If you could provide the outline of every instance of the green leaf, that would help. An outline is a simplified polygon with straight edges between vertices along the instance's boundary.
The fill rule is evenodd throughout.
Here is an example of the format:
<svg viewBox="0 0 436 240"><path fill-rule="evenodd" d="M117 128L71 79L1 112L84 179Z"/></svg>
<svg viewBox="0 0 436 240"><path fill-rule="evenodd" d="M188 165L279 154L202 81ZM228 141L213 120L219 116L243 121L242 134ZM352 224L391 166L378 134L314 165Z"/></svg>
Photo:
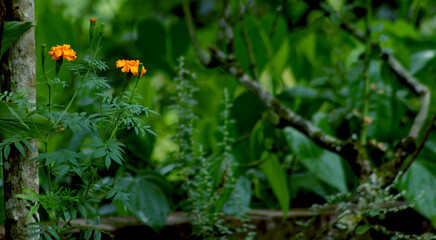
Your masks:
<svg viewBox="0 0 436 240"><path fill-rule="evenodd" d="M54 228L48 227L47 230L55 239L60 239L59 234L55 231L52 229Z"/></svg>
<svg viewBox="0 0 436 240"><path fill-rule="evenodd" d="M17 104L10 103L8 102L0 101L0 112L2 113L0 116L0 139L9 139L16 135L19 135L23 137L36 137L45 136L50 133L53 128L54 131L61 130L58 126L54 129L54 123L47 118L37 114L28 114L24 109L20 109Z"/></svg>
<svg viewBox="0 0 436 240"><path fill-rule="evenodd" d="M345 174L342 161L343 161L338 155L321 148L316 145L304 135L298 131L290 127L286 127L284 130L288 143L293 152L297 154L302 159L301 163L306 167L320 179L329 185L335 188L341 192L347 192L348 188L345 179Z"/></svg>
<svg viewBox="0 0 436 240"><path fill-rule="evenodd" d="M23 156L26 156L26 153L24 148L21 144L20 142L16 141L14 141L14 145L19 151Z"/></svg>
<svg viewBox="0 0 436 240"><path fill-rule="evenodd" d="M87 212L84 206L83 205L79 205L78 208L79 212L81 213L84 218L87 218Z"/></svg>
<svg viewBox="0 0 436 240"><path fill-rule="evenodd" d="M247 213L249 209L249 206L251 198L251 185L249 179L243 176L242 176L240 177L239 177L231 194L228 200L224 205L223 207L223 211L225 214L234 215L242 215Z"/></svg>
<svg viewBox="0 0 436 240"><path fill-rule="evenodd" d="M4 158L7 159L8 159L10 152L10 145L9 144L5 146L3 150Z"/></svg>
<svg viewBox="0 0 436 240"><path fill-rule="evenodd" d="M35 204L37 205L32 206L29 212L27 220L28 222L32 217L38 210L40 206L40 203Z"/></svg>
<svg viewBox="0 0 436 240"><path fill-rule="evenodd" d="M51 236L46 232L43 233L43 234L46 239L48 240L52 240Z"/></svg>
<svg viewBox="0 0 436 240"><path fill-rule="evenodd" d="M174 23L173 23L169 26L169 30L171 45L171 51L172 58L173 60L177 60L181 55L185 54L186 51L190 44L190 39L188 31L186 22L182 19L180 19L180 20Z"/></svg>
<svg viewBox="0 0 436 240"><path fill-rule="evenodd" d="M106 155L105 161L105 165L108 170L111 164L111 160L109 156L110 155Z"/></svg>
<svg viewBox="0 0 436 240"><path fill-rule="evenodd" d="M294 173L290 176L290 180L289 181L291 193L291 197L297 196L300 191L305 192L312 192L320 196L325 197L327 197L332 193L326 189L325 183L320 180L314 173L308 172L310 173Z"/></svg>
<svg viewBox="0 0 436 240"><path fill-rule="evenodd" d="M35 232L34 232L26 237L26 239L31 239L36 237L42 234L42 232L41 231L37 231Z"/></svg>
<svg viewBox="0 0 436 240"><path fill-rule="evenodd" d="M38 199L36 196L25 194L18 194L14 196L20 198L21 198L32 201L39 201L39 197Z"/></svg>
<svg viewBox="0 0 436 240"><path fill-rule="evenodd" d="M413 208L416 210L428 219L432 219L436 217L436 193L434 190L434 186L436 186L436 177L433 173L435 165L432 161L434 159L426 159L418 158L412 165L408 171L404 174L399 183L399 190L407 192L405 194L405 199L412 202L416 200L416 204Z"/></svg>
<svg viewBox="0 0 436 240"><path fill-rule="evenodd" d="M425 67L426 67L429 62L436 57L436 50L424 50L415 53L411 55L410 70L410 74L413 75L421 70Z"/></svg>
<svg viewBox="0 0 436 240"><path fill-rule="evenodd" d="M137 47L141 53L141 59L146 66L153 66L164 69L171 73L172 69L168 63L167 55L167 41L166 37L167 33L163 23L159 20L154 18L148 18L138 23L138 34Z"/></svg>
<svg viewBox="0 0 436 240"><path fill-rule="evenodd" d="M92 234L92 229L88 229L85 233L85 237L84 235L85 239L90 239L90 238Z"/></svg>
<svg viewBox="0 0 436 240"><path fill-rule="evenodd" d="M33 22L27 22L9 21L5 21L4 24L4 30L3 34L1 38L2 43L1 46L1 52L0 59L3 55L8 49L22 34L35 25Z"/></svg>
<svg viewBox="0 0 436 240"><path fill-rule="evenodd" d="M243 134L250 133L253 127L261 117L264 108L262 104L259 99L255 97L251 92L245 92L236 98L234 102L233 106L231 110L232 112L232 117L236 120L235 125L237 129L239 134Z"/></svg>
<svg viewBox="0 0 436 240"><path fill-rule="evenodd" d="M271 43L268 38L265 42L265 34L267 39L268 37L265 30L259 23L259 20L250 15L246 14L244 18L246 29L248 33L248 38L250 42L253 49L253 53L256 63L258 70L257 74L261 75L260 74L270 58L270 54L272 54ZM249 55L247 47L242 31L242 25L240 20L235 24L234 31L234 42L235 54L242 68L248 72L252 71L251 70L250 65Z"/></svg>
<svg viewBox="0 0 436 240"><path fill-rule="evenodd" d="M365 225L361 225L357 227L356 232L357 235L361 235L365 233L370 229L371 229L371 226L367 224Z"/></svg>
<svg viewBox="0 0 436 240"><path fill-rule="evenodd" d="M267 179L279 203L285 217L289 209L290 203L290 198L289 189L288 185L285 171L279 162L276 155L266 152L262 153L261 159L267 161L260 166Z"/></svg>
<svg viewBox="0 0 436 240"><path fill-rule="evenodd" d="M157 231L165 224L170 209L165 195L161 188L152 181L157 176L151 175L141 175L137 177L125 176L119 180L120 185L123 186L126 191L131 193L129 201L128 208L140 221L148 225Z"/></svg>
<svg viewBox="0 0 436 240"><path fill-rule="evenodd" d="M101 232L99 230L95 230L94 233L94 240L100 240L101 238Z"/></svg>

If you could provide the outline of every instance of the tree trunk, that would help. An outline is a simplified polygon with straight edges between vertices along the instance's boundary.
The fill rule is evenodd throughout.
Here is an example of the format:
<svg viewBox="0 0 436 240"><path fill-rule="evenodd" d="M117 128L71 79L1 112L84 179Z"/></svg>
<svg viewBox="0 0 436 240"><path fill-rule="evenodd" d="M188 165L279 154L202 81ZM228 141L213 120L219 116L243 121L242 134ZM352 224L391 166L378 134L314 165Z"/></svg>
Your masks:
<svg viewBox="0 0 436 240"><path fill-rule="evenodd" d="M24 194L23 190L26 188L36 192L39 192L39 175L38 162L34 161L30 162L28 159L36 157L38 153L37 149L36 140L30 140L33 150L25 148L26 156L21 155L19 151L11 146L11 152L9 158L5 159L4 166L5 225L5 229L6 239L23 240L29 235L25 229L27 221L28 210L26 207L26 200L15 197L18 194ZM14 92L18 89L25 89L32 102L36 102L36 67L35 44L35 32L33 27L22 35L9 49L3 56L1 60L1 92L10 91ZM34 0L2 0L2 4L6 11L1 21L9 21L34 22Z"/></svg>

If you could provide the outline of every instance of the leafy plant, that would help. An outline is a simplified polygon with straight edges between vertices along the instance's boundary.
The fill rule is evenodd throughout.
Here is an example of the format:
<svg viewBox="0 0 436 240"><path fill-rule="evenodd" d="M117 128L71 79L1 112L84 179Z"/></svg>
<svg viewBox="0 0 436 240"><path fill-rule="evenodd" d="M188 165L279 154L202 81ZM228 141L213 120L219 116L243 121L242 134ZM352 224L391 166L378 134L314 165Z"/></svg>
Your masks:
<svg viewBox="0 0 436 240"><path fill-rule="evenodd" d="M29 219L33 218L35 222L29 225L30 237L39 236L43 239L75 239L70 231L78 226L74 222L80 215L87 219L95 218L93 222L82 227L84 239L90 239L93 234L95 240L101 238L101 233L106 231L99 226L100 215L97 211L97 203L109 198L115 203L120 202L137 215L139 219L157 229L164 224L169 209L158 207L159 213L145 212L159 196L158 203L166 203L166 198L154 184L146 184L146 178L123 177L116 182L113 177L104 178L99 174L104 168L108 169L115 163L122 167L124 161L125 145L118 140L116 133L133 129L136 134L154 133L141 117L157 113L143 106L136 101L140 97L135 94L138 82L146 70L139 61L132 61L121 70L126 73L126 79L136 81L132 91L127 91L118 96L113 96L107 79L98 76L99 72L109 68L99 56L100 44L103 35L104 25L100 25L96 47L92 46L96 31L96 20L90 18L90 52L83 64L69 64L77 78L76 84L63 82L57 77L64 60L73 61L77 59L76 52L67 45L52 47L49 53L55 61L54 79L48 78L45 69L45 55L47 51L45 45L42 46L42 65L44 81L48 89L48 103L31 104L25 101L25 93L17 94L6 92L1 95L1 107L5 112L0 121L9 123L0 129L3 141L0 146L3 157L8 159L11 145L18 149L21 154L25 155L23 144L32 149L27 139L37 138L41 144L43 153L31 160L38 161L43 167L48 184L41 194L27 190L26 194L16 196L28 200L30 205ZM71 134L81 137L75 148L70 147L49 152L49 145L52 138ZM52 97L60 83L61 87L71 85L75 86L71 99L65 106L52 104ZM95 100L95 107L84 112L68 112L74 103L81 101L78 96L89 90ZM157 215L161 217L156 221L146 220ZM47 217L48 222L41 221L40 214ZM141 184L134 186L133 180ZM9 125L14 122L12 129Z"/></svg>

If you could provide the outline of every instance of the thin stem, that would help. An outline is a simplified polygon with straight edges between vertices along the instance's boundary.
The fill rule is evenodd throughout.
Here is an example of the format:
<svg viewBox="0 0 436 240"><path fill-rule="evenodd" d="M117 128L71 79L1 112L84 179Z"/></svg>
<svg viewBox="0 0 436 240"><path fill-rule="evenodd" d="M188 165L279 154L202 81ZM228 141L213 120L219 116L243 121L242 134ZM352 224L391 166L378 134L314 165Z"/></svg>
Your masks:
<svg viewBox="0 0 436 240"><path fill-rule="evenodd" d="M51 111L51 85L48 81L46 74L45 67L45 62L43 58L42 63L42 68L44 79L48 88L49 93L48 96L48 107L50 113Z"/></svg>
<svg viewBox="0 0 436 240"><path fill-rule="evenodd" d="M88 69L87 73L82 77L80 76L79 86L76 89L73 95L73 96L67 106L62 113L58 119L55 123L54 125L56 126L59 123L63 116L65 114L72 104L72 103L75 99L77 95L81 85L82 79L86 78L89 74L90 73L90 69Z"/></svg>
<svg viewBox="0 0 436 240"><path fill-rule="evenodd" d="M257 65L252 44L249 38L249 36L245 22L244 17L245 16L241 16L241 33L243 37L247 50L249 58L250 64L250 68L252 76L256 81L258 79L257 72ZM238 6L240 5L239 3Z"/></svg>
<svg viewBox="0 0 436 240"><path fill-rule="evenodd" d="M427 128L421 141L419 146L418 147L415 151L411 158L403 169L402 172L404 173L409 169L412 164L423 148L433 127L436 121L436 113L435 113Z"/></svg>
<svg viewBox="0 0 436 240"><path fill-rule="evenodd" d="M72 103L76 97L80 88L79 87L77 88L76 89L73 95L73 96L67 106L62 113L58 119L55 123L55 127L57 125L62 118L63 116L67 111L70 107ZM81 83L81 80L80 81ZM80 84L79 85L80 87Z"/></svg>
<svg viewBox="0 0 436 240"><path fill-rule="evenodd" d="M278 18L281 12L284 7L284 4L285 6L287 0L282 0L281 4L277 7L277 11L276 9L274 20L273 23L269 36L270 39L272 39L274 35L276 27L278 20Z"/></svg>
<svg viewBox="0 0 436 240"><path fill-rule="evenodd" d="M118 123L121 117L121 116L125 110L126 109L123 109L119 112L118 116L116 112L117 118L114 125L112 126L108 132L109 133L111 133L110 138L112 138L115 133L116 132ZM140 73L138 73L138 76L133 90L128 103L130 105L132 103L133 97L135 93L140 77ZM118 113L118 110L117 111Z"/></svg>
<svg viewBox="0 0 436 240"><path fill-rule="evenodd" d="M369 110L370 93L369 89L370 81L369 76L370 58L371 48L370 25L372 11L371 7L371 0L367 0L367 12L365 20L366 40L365 56L364 60L365 70L364 76L363 99L363 103L362 126L360 134L360 144L362 147L366 145L367 141L368 112Z"/></svg>
<svg viewBox="0 0 436 240"><path fill-rule="evenodd" d="M206 55L205 54L199 46L196 36L195 29L189 5L189 0L183 0L183 10L185 14L186 21L188 26L188 30L190 35L191 41L194 45L195 51L200 62L202 64L206 66L210 64L210 58Z"/></svg>

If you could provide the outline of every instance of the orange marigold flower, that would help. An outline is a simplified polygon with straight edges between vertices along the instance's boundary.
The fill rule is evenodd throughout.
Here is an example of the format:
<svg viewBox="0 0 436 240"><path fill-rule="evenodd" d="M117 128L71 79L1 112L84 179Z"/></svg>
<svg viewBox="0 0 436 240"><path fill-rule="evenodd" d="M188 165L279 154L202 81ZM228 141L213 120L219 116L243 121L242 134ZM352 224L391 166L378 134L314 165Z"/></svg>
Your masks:
<svg viewBox="0 0 436 240"><path fill-rule="evenodd" d="M93 17L89 18L91 24L95 24L97 20L96 18L91 18Z"/></svg>
<svg viewBox="0 0 436 240"><path fill-rule="evenodd" d="M48 52L52 57L53 60L61 60L61 56L62 58L63 59L67 59L68 61L72 61L76 59L77 58L76 53L73 49L70 49L70 45L66 44L63 44L63 46L58 45L55 47L56 46L51 47L51 51Z"/></svg>
<svg viewBox="0 0 436 240"><path fill-rule="evenodd" d="M121 71L124 72L128 73L129 72L133 74L134 75L138 76L139 60L126 60L122 59L124 60L119 60L116 62L116 66L117 68L121 68ZM147 71L143 66L142 69L141 76Z"/></svg>

